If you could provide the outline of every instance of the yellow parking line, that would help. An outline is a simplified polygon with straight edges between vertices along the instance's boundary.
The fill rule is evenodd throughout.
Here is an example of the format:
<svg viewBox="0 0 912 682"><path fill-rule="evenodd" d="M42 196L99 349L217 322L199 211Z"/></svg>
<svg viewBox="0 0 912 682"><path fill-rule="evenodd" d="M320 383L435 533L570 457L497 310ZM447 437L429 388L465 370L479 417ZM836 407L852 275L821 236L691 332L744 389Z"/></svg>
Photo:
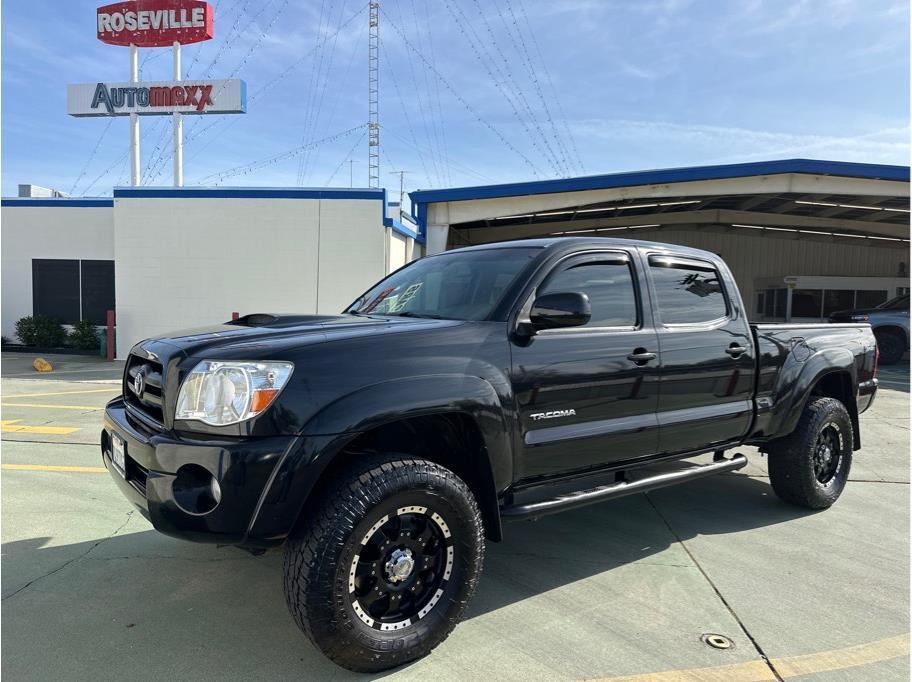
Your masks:
<svg viewBox="0 0 912 682"><path fill-rule="evenodd" d="M52 465L31 465L9 464L0 464L0 469L9 470L47 471L56 472L102 473L108 471L103 467L64 466Z"/></svg>
<svg viewBox="0 0 912 682"><path fill-rule="evenodd" d="M22 420L0 420L0 432L9 433L13 432L52 435L67 435L82 429L79 427L63 427L41 426L30 426L17 424Z"/></svg>
<svg viewBox="0 0 912 682"><path fill-rule="evenodd" d="M87 410L103 410L105 406L89 406L67 405L46 404L36 403L0 403L0 406L7 407L47 408L50 409Z"/></svg>
<svg viewBox="0 0 912 682"><path fill-rule="evenodd" d="M910 635L907 633L885 639L854 646L811 654L771 659L771 663L783 679L806 675L840 670L910 656ZM601 682L763 682L775 680L770 668L762 661L756 660L726 666L658 672L606 678L602 678Z"/></svg>
<svg viewBox="0 0 912 682"><path fill-rule="evenodd" d="M120 393L120 388L118 386L111 388L69 391L34 393L29 393L10 395L5 396L11 399L17 399L27 397L37 397L63 395L65 395L99 393Z"/></svg>

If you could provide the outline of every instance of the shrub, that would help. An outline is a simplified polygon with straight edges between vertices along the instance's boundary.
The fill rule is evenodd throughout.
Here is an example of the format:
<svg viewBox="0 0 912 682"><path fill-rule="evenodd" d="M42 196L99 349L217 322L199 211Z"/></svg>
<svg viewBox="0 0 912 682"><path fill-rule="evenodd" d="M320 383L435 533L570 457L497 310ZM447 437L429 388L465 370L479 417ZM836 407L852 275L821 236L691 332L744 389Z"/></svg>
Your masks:
<svg viewBox="0 0 912 682"><path fill-rule="evenodd" d="M12 340L7 337L3 336L0 336L0 345L5 346L12 345Z"/></svg>
<svg viewBox="0 0 912 682"><path fill-rule="evenodd" d="M59 347L63 345L67 335L65 330L59 322L43 315L22 317L15 324L16 335L22 343L28 346Z"/></svg>
<svg viewBox="0 0 912 682"><path fill-rule="evenodd" d="M97 327L88 320L81 320L74 325L72 330L69 335L69 341L75 348L83 350L97 350L100 346Z"/></svg>

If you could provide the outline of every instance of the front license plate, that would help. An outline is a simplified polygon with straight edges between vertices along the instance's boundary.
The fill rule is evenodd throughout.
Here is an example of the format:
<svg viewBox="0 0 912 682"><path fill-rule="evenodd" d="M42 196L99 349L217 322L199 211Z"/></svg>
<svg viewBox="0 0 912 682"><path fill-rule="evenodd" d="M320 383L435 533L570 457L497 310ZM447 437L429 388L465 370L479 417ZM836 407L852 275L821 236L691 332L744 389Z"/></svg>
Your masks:
<svg viewBox="0 0 912 682"><path fill-rule="evenodd" d="M115 433L112 432L112 463L114 467L121 476L125 477L125 441Z"/></svg>

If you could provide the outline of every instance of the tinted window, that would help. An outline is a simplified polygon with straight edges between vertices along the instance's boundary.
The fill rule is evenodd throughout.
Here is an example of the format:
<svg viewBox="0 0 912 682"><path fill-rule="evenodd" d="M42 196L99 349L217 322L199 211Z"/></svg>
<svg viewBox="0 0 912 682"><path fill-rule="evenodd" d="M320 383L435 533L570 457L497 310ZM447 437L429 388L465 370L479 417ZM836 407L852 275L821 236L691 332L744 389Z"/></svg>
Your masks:
<svg viewBox="0 0 912 682"><path fill-rule="evenodd" d="M792 317L801 317L820 318L821 304L824 294L823 290L815 289L794 289L792 295ZM834 292L826 292L829 294Z"/></svg>
<svg viewBox="0 0 912 682"><path fill-rule="evenodd" d="M909 310L909 294L899 296L879 306L883 309L898 310Z"/></svg>
<svg viewBox="0 0 912 682"><path fill-rule="evenodd" d="M637 325L637 313L636 298L630 268L627 263L591 262L572 266L553 275L537 293L579 292L587 294L590 300L592 316L586 327L605 327L620 326L629 327Z"/></svg>
<svg viewBox="0 0 912 682"><path fill-rule="evenodd" d="M47 316L63 324L71 324L80 320L79 260L47 259L32 259L33 294L33 314Z"/></svg>
<svg viewBox="0 0 912 682"><path fill-rule="evenodd" d="M97 325L102 325L106 323L106 310L113 310L115 306L114 283L114 261L92 260L82 260L81 268L82 319L87 320Z"/></svg>
<svg viewBox="0 0 912 682"><path fill-rule="evenodd" d="M855 290L826 290L823 301L823 316L827 316L836 311L849 310L853 309L855 298Z"/></svg>
<svg viewBox="0 0 912 682"><path fill-rule="evenodd" d="M351 305L346 312L355 313L467 320L484 320L491 314L517 276L540 251L533 248L501 248L494 249L443 254L420 259L384 279Z"/></svg>
<svg viewBox="0 0 912 682"><path fill-rule="evenodd" d="M689 263L685 264L677 261L660 257L650 257L650 268L658 305L658 313L663 324L682 324L706 322L724 317L727 311L726 302L718 274L709 266L704 267Z"/></svg>

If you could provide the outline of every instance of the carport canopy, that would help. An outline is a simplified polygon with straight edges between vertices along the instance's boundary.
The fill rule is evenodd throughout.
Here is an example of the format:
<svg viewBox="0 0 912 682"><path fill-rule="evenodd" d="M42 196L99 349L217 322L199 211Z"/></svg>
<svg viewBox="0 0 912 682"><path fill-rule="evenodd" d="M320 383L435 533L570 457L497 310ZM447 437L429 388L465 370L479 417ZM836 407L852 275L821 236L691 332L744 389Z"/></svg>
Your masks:
<svg viewBox="0 0 912 682"><path fill-rule="evenodd" d="M705 231L769 231L777 237L873 244L909 249L909 167L902 166L796 159L752 163L643 171L530 182L411 192L410 197L420 230L426 239L428 255L459 246L550 235L624 236L639 229L689 225Z"/></svg>

